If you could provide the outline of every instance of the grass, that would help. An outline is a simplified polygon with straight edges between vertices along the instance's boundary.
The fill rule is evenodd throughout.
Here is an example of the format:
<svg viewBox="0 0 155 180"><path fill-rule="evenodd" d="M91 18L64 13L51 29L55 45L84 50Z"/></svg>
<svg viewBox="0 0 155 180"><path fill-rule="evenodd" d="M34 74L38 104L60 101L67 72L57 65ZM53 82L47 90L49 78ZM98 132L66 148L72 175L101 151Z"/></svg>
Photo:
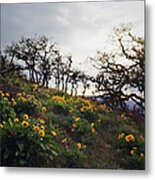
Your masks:
<svg viewBox="0 0 155 180"><path fill-rule="evenodd" d="M14 72L4 77L0 75L0 102L1 112L0 121L1 158L1 166L16 166L39 167L60 167L83 168L121 169L145 169L144 146L144 117L131 112L122 112L101 104L88 98L77 97L73 97L64 92L45 88L32 83L22 77L17 73ZM135 139L127 141L126 138L129 135L133 135ZM23 121L28 122L28 126L23 126ZM29 117L24 120L25 114ZM18 123L14 120L17 119Z"/></svg>

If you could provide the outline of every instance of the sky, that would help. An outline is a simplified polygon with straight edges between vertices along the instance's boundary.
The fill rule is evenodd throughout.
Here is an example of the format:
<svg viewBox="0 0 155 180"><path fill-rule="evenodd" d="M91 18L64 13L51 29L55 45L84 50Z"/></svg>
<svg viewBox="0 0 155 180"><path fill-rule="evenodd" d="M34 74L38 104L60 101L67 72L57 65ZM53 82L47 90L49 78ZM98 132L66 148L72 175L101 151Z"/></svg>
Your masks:
<svg viewBox="0 0 155 180"><path fill-rule="evenodd" d="M7 4L1 4L1 47L4 48L8 44L21 38L21 36L32 37L36 34L39 35L45 35L50 38L60 46L61 51L67 54L72 54L75 66L79 67L85 71L91 71L90 65L88 64L86 60L88 56L95 56L97 50L104 50L107 46L109 37L112 32L113 28L118 26L121 23L133 23L133 28L136 34L143 36L144 32L144 1L114 1L106 2L91 2L57 3L51 3Z"/></svg>

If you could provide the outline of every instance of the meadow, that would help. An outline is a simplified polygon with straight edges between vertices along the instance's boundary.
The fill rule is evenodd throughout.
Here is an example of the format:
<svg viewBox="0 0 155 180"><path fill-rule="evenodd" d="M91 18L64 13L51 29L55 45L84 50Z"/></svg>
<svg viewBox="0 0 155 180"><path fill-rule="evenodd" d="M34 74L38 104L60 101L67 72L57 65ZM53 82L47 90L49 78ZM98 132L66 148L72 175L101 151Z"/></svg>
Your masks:
<svg viewBox="0 0 155 180"><path fill-rule="evenodd" d="M144 133L145 131L144 116L135 110L123 112L122 110L116 109L95 100L89 97L76 96L70 95L66 92L52 88L47 88L36 83L33 83L28 80L17 71L13 71L4 76L0 74L0 116L1 166L30 167L43 167L66 168L89 168L112 169L145 169L145 144Z"/></svg>

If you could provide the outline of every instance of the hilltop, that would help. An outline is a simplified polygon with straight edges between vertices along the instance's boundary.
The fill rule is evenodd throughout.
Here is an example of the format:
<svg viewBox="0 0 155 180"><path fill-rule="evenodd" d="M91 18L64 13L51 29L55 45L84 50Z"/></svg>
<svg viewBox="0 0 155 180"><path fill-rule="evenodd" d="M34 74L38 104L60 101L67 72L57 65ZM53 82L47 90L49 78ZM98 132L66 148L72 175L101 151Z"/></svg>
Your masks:
<svg viewBox="0 0 155 180"><path fill-rule="evenodd" d="M124 169L144 169L144 118L139 115L138 112L123 112L119 110L111 108L107 106L89 98L84 98L77 96L71 96L65 92L39 86L38 84L34 84L27 80L16 72L7 73L7 76L0 76L0 108L1 106L0 121L1 155L1 166L21 166L36 167L89 168Z"/></svg>

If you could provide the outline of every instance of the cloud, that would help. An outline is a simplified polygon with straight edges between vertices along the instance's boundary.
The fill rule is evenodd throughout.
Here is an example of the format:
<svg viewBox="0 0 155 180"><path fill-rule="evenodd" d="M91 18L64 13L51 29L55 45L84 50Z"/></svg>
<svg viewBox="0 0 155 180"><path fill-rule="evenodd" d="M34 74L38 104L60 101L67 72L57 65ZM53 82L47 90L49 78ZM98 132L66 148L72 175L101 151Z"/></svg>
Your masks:
<svg viewBox="0 0 155 180"><path fill-rule="evenodd" d="M45 35L49 37L53 37L53 40L57 42L63 50L64 52L67 51L72 54L76 65L79 66L80 62L80 69L93 73L94 70L90 68L89 64L86 65L85 59L89 56L94 56L97 50L103 50L107 45L108 36L111 34L113 27L118 25L121 23L125 23L132 22L134 25L134 32L140 35L144 35L144 1L118 1L114 2L93 2L59 3L46 3L24 4L3 4L1 8L2 10L1 15L1 38L2 48L13 41L19 40L22 35L29 36L33 36L36 34L41 35Z"/></svg>

